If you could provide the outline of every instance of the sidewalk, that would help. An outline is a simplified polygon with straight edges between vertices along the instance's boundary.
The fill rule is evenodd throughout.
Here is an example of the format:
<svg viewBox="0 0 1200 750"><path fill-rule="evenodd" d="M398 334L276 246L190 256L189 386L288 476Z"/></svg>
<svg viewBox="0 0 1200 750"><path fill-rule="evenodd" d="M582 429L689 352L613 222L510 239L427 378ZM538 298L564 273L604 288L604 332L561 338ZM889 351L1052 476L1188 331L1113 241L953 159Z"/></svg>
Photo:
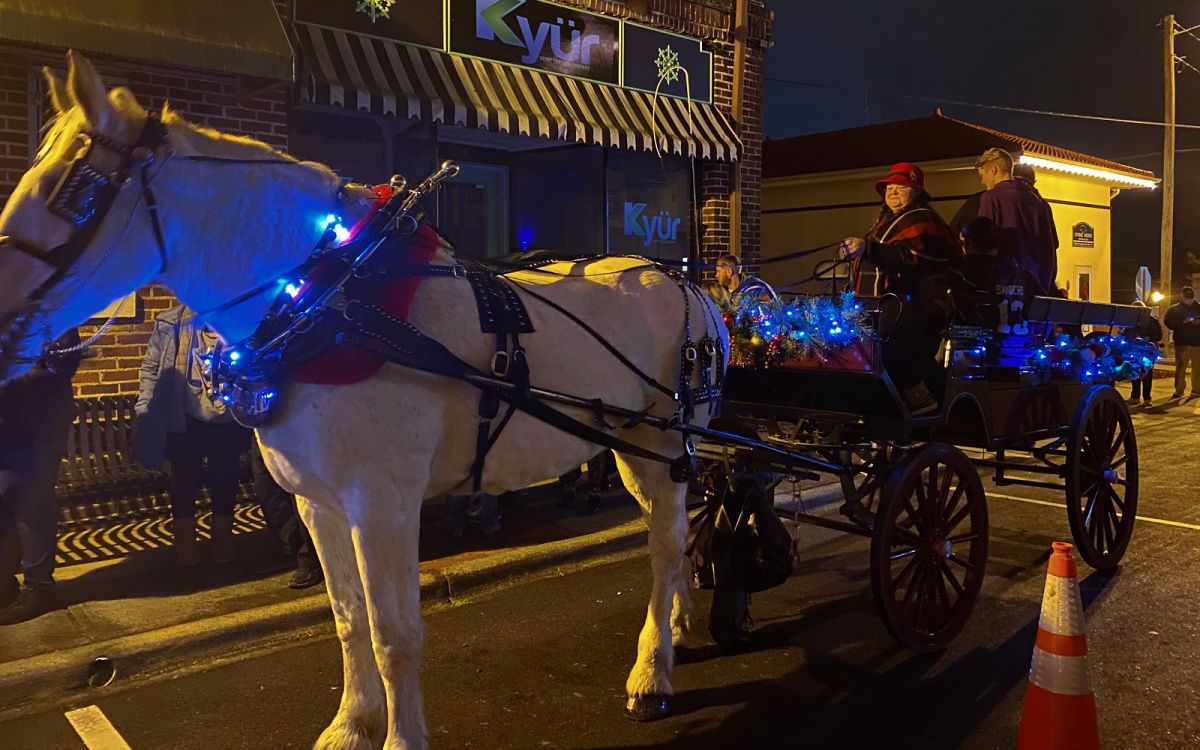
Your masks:
<svg viewBox="0 0 1200 750"><path fill-rule="evenodd" d="M128 556L62 567L56 574L61 608L24 623L0 627L0 717L34 702L68 699L86 690L90 666L99 656L114 662L118 681L170 671L198 661L211 662L307 636L332 633L332 619L324 585L300 592L286 588L289 572L263 577L252 572L280 556L277 547L265 532L236 535L237 562L224 567L207 563L193 570L175 567L173 550L165 546ZM645 547L645 529L634 501L622 492L606 493L600 514L581 515L579 506L559 508L555 489L549 486L501 507L503 530L491 537L482 537L477 526L469 525L464 539L452 539L445 528L445 505L437 502L424 508L421 546L421 599L426 606L448 603L527 576L542 575L568 564L599 563Z"/></svg>

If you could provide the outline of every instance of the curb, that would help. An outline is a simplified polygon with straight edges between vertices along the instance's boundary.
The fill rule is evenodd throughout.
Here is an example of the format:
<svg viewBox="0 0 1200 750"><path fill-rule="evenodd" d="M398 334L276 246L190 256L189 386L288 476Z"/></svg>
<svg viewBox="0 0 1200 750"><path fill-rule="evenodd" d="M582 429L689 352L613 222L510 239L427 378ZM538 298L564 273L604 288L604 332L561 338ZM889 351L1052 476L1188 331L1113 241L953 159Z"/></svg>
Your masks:
<svg viewBox="0 0 1200 750"><path fill-rule="evenodd" d="M32 705L78 699L87 689L88 670L94 660L104 655L115 664L117 679L126 683L130 677L146 678L195 667L210 667L331 629L332 619L327 595L322 592L291 601L218 616L0 664L0 720L11 718ZM557 575L618 560L645 546L645 525L639 518L607 530L559 541L502 550L483 556L420 572L420 597L423 607L449 605L524 581Z"/></svg>

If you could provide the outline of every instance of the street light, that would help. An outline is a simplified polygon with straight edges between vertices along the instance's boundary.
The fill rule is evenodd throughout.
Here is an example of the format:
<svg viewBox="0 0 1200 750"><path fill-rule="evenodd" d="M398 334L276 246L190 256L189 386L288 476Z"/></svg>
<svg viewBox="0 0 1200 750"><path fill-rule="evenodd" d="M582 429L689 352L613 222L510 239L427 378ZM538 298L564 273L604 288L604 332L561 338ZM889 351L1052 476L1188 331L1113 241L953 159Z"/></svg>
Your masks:
<svg viewBox="0 0 1200 750"><path fill-rule="evenodd" d="M1155 304L1157 304L1163 300L1165 296L1162 292L1158 291L1154 291L1150 296L1150 301Z"/></svg>

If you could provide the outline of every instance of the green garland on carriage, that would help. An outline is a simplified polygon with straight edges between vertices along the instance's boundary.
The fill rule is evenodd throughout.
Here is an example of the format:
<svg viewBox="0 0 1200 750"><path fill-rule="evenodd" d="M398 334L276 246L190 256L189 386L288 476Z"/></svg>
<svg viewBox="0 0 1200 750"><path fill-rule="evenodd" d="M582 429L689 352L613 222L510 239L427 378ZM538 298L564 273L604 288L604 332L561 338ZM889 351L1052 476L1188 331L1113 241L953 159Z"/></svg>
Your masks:
<svg viewBox="0 0 1200 750"><path fill-rule="evenodd" d="M735 307L722 307L722 315L730 331L731 343L730 365L751 367L772 367L789 360L823 358L866 340L871 332L869 318L862 304L851 291L837 296L803 296L788 300L771 301L748 298Z"/></svg>

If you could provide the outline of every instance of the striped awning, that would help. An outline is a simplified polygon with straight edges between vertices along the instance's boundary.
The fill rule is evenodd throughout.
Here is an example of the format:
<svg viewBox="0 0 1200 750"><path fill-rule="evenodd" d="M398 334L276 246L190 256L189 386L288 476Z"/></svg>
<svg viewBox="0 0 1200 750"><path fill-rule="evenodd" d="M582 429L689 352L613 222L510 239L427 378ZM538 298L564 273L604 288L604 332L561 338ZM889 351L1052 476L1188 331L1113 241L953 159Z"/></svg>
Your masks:
<svg viewBox="0 0 1200 750"><path fill-rule="evenodd" d="M493 131L635 150L660 151L682 155L734 161L738 158L739 138L727 118L712 105L676 99L413 46L298 22L295 27L310 80L304 95L313 103Z"/></svg>

